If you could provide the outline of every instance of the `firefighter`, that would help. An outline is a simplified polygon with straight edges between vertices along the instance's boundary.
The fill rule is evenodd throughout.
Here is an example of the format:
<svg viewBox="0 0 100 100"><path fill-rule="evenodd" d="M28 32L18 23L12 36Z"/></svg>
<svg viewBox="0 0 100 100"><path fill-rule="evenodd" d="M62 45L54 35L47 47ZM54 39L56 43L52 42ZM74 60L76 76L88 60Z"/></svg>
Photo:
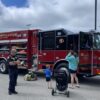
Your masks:
<svg viewBox="0 0 100 100"><path fill-rule="evenodd" d="M13 94L17 94L19 93L15 91L15 87L17 83L18 71L18 65L20 62L17 57L16 54L17 53L16 48L12 48L11 51L11 53L9 57L8 58L8 63L9 77L9 84L8 93L9 95Z"/></svg>

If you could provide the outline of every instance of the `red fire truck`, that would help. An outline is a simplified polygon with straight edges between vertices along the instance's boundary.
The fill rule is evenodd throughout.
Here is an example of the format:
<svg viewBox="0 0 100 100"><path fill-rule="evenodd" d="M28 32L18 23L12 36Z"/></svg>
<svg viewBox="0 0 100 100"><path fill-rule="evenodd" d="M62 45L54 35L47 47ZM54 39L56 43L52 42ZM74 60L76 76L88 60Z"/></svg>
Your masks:
<svg viewBox="0 0 100 100"><path fill-rule="evenodd" d="M69 50L74 50L78 53L79 57L79 62L78 73L83 76L92 76L100 74L100 33L96 32L84 32L74 33L67 30L61 29L57 29L59 30L53 30L41 32L39 32L38 37L39 41L38 46L38 58L39 68L41 68L45 67L45 64L50 64L52 67L54 69L62 67L64 67L68 66L68 62L64 59L67 54L68 54Z"/></svg>
<svg viewBox="0 0 100 100"><path fill-rule="evenodd" d="M23 68L25 68L25 64L26 65L28 69L33 68L37 68L37 70L46 68L45 67L47 63L48 64L51 66L52 70L57 69L63 67L68 67L68 62L64 59L67 54L68 54L69 50L74 50L78 53L79 57L79 63L78 72L80 75L89 76L99 75L100 73L100 33L98 32L84 32L74 33L70 31L63 29L55 29L57 30L40 31L38 30L22 31L7 33L4 34L8 34L14 33L18 34L16 36L18 37L14 38L15 37L10 38L11 35L6 37L6 40L4 37L7 35L3 36L0 36L0 42L1 54L0 52L1 59L0 68L1 72L5 72L7 70L6 63L6 59L9 54L9 51L7 54L7 50L9 50L2 47L6 45L9 46L15 46L15 45L20 47L19 45L23 46L20 48L18 48L18 54L19 58L23 61L24 58L24 61ZM27 35L23 38L27 40L26 43L24 40L24 42L20 40L19 39L18 35L23 34L21 36L25 36L25 32ZM27 53L24 53L20 50L23 50L23 47L25 52ZM20 39L24 39L21 37L20 37ZM17 40L16 41L16 42L13 41ZM8 41L10 42L5 42Z"/></svg>
<svg viewBox="0 0 100 100"><path fill-rule="evenodd" d="M7 64L7 59L10 53L11 48L14 47L16 48L18 52L17 55L21 62L21 63L18 67L22 69L27 69L32 67L31 61L32 55L38 54L37 53L37 38L36 36L38 32L38 28L37 30L33 30L29 31L30 30L18 31L10 32L0 33L0 72L3 73L7 73L8 69ZM34 51L32 50L33 48L34 50Z"/></svg>

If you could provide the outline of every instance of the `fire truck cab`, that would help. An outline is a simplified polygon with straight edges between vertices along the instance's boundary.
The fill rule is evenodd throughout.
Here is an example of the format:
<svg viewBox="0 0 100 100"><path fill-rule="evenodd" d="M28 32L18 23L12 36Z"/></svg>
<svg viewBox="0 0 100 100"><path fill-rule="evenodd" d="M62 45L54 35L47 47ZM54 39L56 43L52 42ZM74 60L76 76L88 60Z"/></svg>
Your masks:
<svg viewBox="0 0 100 100"><path fill-rule="evenodd" d="M69 50L73 50L77 52L79 57L79 59L78 74L79 74L83 76L90 76L99 75L100 73L100 47L100 33L98 32L84 32L74 33L70 31L63 29L58 29L56 30L52 30L40 32L39 33L38 40L39 38L38 47L39 45L38 52L38 61L39 63L38 68L42 69L43 68L44 68L46 64L49 64L53 70L57 68L64 67L68 67L68 63L65 59L66 55L68 54Z"/></svg>

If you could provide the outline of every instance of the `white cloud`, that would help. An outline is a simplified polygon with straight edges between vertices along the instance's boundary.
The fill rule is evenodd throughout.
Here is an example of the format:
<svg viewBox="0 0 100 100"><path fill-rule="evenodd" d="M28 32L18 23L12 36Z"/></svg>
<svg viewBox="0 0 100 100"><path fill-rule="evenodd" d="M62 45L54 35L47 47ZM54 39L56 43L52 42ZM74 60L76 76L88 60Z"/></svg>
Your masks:
<svg viewBox="0 0 100 100"><path fill-rule="evenodd" d="M32 24L31 27L32 28L48 29L55 28L63 27L70 30L83 30L87 29L88 30L93 28L94 24L94 0L27 0L27 7L18 8L13 6L14 7L6 7L0 0L0 31L9 31L16 30L27 29L27 24ZM100 19L99 17L100 13L100 1L98 0L98 25L100 25L99 21Z"/></svg>

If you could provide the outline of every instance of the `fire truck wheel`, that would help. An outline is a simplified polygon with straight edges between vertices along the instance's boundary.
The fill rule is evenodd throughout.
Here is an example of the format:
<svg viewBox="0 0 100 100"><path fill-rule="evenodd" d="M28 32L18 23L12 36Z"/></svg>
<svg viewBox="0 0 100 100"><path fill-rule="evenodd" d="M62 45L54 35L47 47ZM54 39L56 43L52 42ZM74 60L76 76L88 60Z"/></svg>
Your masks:
<svg viewBox="0 0 100 100"><path fill-rule="evenodd" d="M7 64L6 61L2 60L0 62L0 72L4 74L6 74L8 70L7 68Z"/></svg>

